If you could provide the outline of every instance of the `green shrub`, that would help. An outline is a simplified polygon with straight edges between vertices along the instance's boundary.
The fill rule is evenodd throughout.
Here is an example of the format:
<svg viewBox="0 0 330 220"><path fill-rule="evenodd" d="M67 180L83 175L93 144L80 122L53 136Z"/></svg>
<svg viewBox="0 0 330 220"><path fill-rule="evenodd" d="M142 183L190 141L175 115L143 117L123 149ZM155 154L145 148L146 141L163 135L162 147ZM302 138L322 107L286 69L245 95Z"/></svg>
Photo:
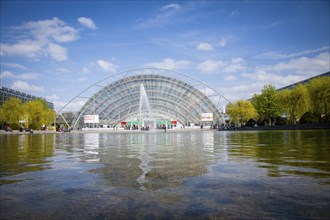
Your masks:
<svg viewBox="0 0 330 220"><path fill-rule="evenodd" d="M307 112L300 118L299 122L300 124L311 123L315 123L319 122L319 121L318 117L313 114L309 112Z"/></svg>
<svg viewBox="0 0 330 220"><path fill-rule="evenodd" d="M257 121L251 118L245 123L245 126L250 127L254 127L255 123L257 123Z"/></svg>
<svg viewBox="0 0 330 220"><path fill-rule="evenodd" d="M287 123L286 119L281 117L276 117L276 120L275 125L286 125Z"/></svg>
<svg viewBox="0 0 330 220"><path fill-rule="evenodd" d="M35 123L31 123L29 126L30 129L37 130L39 129L37 125Z"/></svg>
<svg viewBox="0 0 330 220"><path fill-rule="evenodd" d="M11 123L10 126L13 130L19 130L20 126L18 123Z"/></svg>

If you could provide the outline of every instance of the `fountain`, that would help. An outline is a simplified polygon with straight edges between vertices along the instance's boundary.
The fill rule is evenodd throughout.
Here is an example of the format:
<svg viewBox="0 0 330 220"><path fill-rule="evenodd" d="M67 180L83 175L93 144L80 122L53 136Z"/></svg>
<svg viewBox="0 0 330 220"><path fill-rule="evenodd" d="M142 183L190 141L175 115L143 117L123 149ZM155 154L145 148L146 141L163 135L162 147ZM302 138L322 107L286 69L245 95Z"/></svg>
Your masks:
<svg viewBox="0 0 330 220"><path fill-rule="evenodd" d="M140 92L139 113L139 119L141 123L141 129L145 130L154 129L155 127L155 118L153 114L145 88L143 84L141 84L140 87ZM138 177L136 181L140 184L140 189L145 190L147 189L145 184L149 181L146 179L146 175L151 171L151 167L150 169L149 164L151 158L149 154L149 149L145 149L142 145L140 151L140 156L138 157L141 161L141 163L139 167L142 171L142 174Z"/></svg>
<svg viewBox="0 0 330 220"><path fill-rule="evenodd" d="M151 129L155 128L155 118L150 105L147 94L145 88L143 84L141 84L140 87L140 93L139 112L139 120L141 123L142 128L146 128Z"/></svg>

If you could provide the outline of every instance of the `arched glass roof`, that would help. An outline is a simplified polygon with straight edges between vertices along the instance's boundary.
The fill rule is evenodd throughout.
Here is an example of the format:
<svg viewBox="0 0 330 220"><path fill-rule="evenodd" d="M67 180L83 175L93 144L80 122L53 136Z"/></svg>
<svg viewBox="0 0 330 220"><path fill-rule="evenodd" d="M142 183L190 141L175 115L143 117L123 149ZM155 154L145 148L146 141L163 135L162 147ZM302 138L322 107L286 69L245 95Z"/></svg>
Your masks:
<svg viewBox="0 0 330 220"><path fill-rule="evenodd" d="M99 115L100 124L107 125L114 125L119 124L123 121L130 121L138 120L139 115L140 91L141 84L143 85L147 94L152 112L156 119L162 119L175 120L183 124L199 122L201 113L213 113L213 119L212 124L222 122L221 107L229 102L224 96L214 89L202 82L186 74L170 70L151 68L145 68L141 69L135 69L112 75L92 85L79 94L57 113L65 112L65 108L71 104L76 102L80 99L88 99L85 103L75 115L70 126L74 128L83 124L83 115ZM97 88L98 92L94 92Z"/></svg>

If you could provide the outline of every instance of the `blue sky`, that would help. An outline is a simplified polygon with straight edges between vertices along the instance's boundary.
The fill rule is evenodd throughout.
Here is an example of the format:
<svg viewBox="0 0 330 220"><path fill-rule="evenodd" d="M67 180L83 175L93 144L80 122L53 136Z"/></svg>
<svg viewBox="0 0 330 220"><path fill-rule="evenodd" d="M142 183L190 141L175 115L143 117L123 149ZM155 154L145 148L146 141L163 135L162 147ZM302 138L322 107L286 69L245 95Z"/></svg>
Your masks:
<svg viewBox="0 0 330 220"><path fill-rule="evenodd" d="M263 85L272 84L277 88L285 86L330 70L330 8L329 1L314 1L69 1L1 1L1 85L45 98L54 103L57 110L91 84L112 74L134 68L157 67L186 73L212 86L232 101L251 98L253 94L261 91Z"/></svg>

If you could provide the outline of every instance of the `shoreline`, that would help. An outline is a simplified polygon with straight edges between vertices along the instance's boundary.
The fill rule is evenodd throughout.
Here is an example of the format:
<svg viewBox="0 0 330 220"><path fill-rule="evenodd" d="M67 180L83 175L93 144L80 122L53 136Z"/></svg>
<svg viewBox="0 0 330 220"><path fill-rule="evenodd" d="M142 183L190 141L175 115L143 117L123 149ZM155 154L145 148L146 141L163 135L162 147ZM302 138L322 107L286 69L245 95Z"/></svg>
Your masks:
<svg viewBox="0 0 330 220"><path fill-rule="evenodd" d="M217 129L202 128L204 129L197 128L193 128L173 129L168 129L165 131L161 129L151 130L147 131L135 130L126 130L122 129L118 130L115 130L111 128L112 129L106 129L98 130L100 129L90 130L74 130L70 132L64 132L50 131L34 130L33 133L28 132L24 131L25 132L21 132L18 130L14 130L11 132L7 132L3 130L0 130L0 136L1 134L8 135L24 135L45 134L70 134L89 133L115 133L119 134L126 133L149 133L153 134L158 133L168 133L190 131L208 131L215 130Z"/></svg>
<svg viewBox="0 0 330 220"><path fill-rule="evenodd" d="M148 131L134 130L116 130L112 129L102 130L90 130L80 131L76 130L69 132L46 131L38 130L34 130L33 133L27 132L20 132L19 130L15 130L11 132L7 132L3 130L0 130L0 135L4 134L5 135L22 135L45 134L62 134L71 133L75 134L80 133L115 133L119 134L124 133L165 133L170 132L170 133L174 132L195 131L210 131L214 130L219 131L261 131L284 130L305 130L326 129L330 129L330 122L326 122L324 123L303 124L293 125L281 125L269 126L247 127L238 128L224 129L216 129L202 128L204 129L196 128L170 129L168 129L165 131L160 129Z"/></svg>
<svg viewBox="0 0 330 220"><path fill-rule="evenodd" d="M219 129L219 131L257 131L279 130L306 130L325 129L330 129L330 122L325 122L321 123L311 123L292 125L280 125L268 126L248 127L235 128L229 129L225 129L223 130Z"/></svg>

